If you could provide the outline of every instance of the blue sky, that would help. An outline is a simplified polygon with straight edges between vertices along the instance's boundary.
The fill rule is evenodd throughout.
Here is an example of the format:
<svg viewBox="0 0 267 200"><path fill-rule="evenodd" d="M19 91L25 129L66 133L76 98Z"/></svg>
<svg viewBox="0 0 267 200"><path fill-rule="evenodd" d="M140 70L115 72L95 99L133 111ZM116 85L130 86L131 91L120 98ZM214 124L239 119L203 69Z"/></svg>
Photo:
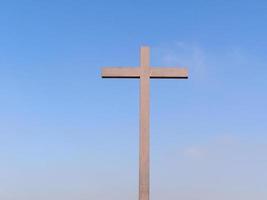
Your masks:
<svg viewBox="0 0 267 200"><path fill-rule="evenodd" d="M267 182L267 125L266 121L267 101L267 59L266 55L267 45L266 11L267 5L266 1L221 1L217 0L193 1L148 1L84 1L56 0L52 1L2 0L0 6L0 199L7 200L71 200L100 199L132 200L137 199L138 179L138 85L138 80L103 80L100 76L100 67L105 66L139 66L139 47L148 44L151 48L151 62L153 66L188 66L191 77L187 80L151 80L151 199L217 200L252 199L265 200L267 196L266 188Z"/></svg>

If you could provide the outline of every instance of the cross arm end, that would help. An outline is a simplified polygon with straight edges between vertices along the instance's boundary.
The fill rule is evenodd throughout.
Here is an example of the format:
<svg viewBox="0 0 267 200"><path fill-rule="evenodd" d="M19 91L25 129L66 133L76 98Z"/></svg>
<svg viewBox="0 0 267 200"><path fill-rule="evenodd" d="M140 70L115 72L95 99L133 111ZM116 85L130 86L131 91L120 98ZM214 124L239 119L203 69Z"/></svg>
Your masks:
<svg viewBox="0 0 267 200"><path fill-rule="evenodd" d="M158 78L175 79L187 79L188 77L188 69L186 68L173 68L157 67L153 67L151 71L151 78Z"/></svg>
<svg viewBox="0 0 267 200"><path fill-rule="evenodd" d="M140 72L139 68L135 67L103 67L101 70L101 77L104 78L139 78L140 76Z"/></svg>

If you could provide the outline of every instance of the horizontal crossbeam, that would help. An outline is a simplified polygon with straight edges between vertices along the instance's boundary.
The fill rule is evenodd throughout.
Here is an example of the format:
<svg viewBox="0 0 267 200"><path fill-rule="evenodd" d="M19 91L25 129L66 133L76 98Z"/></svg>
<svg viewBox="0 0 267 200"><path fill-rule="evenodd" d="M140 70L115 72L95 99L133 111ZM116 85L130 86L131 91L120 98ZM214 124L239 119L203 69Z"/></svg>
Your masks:
<svg viewBox="0 0 267 200"><path fill-rule="evenodd" d="M103 68L102 69L102 78L139 78L140 76L140 68L138 67L105 67Z"/></svg>
<svg viewBox="0 0 267 200"><path fill-rule="evenodd" d="M184 78L188 78L188 70L185 68L174 68L156 67L151 67L150 70L150 78L170 78L168 79L174 78L178 78L182 79Z"/></svg>
<svg viewBox="0 0 267 200"><path fill-rule="evenodd" d="M155 67L150 67L147 69L143 69L139 67L106 67L102 68L102 78L140 78L140 77L142 70L148 70L150 75L150 78L164 78L166 79L177 78L179 79L188 78L188 70L184 68L175 68Z"/></svg>

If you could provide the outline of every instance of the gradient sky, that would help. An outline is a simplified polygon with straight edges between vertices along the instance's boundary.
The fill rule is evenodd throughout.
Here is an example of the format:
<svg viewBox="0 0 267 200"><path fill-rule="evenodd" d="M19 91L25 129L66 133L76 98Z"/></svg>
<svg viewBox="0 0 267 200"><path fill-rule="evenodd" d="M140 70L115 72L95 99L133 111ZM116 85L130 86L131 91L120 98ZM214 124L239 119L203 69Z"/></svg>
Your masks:
<svg viewBox="0 0 267 200"><path fill-rule="evenodd" d="M81 0L0 0L0 186L0 200L136 200L138 193L138 130L139 80L101 79L99 70L103 66L139 66L139 49L141 45L149 45L151 49L151 62L153 66L188 66L191 77L187 80L151 80L151 199L156 200L176 199L191 200L267 200L267 194L267 111L267 37L267 2L262 0L251 1L195 0L152 0L121 1Z"/></svg>

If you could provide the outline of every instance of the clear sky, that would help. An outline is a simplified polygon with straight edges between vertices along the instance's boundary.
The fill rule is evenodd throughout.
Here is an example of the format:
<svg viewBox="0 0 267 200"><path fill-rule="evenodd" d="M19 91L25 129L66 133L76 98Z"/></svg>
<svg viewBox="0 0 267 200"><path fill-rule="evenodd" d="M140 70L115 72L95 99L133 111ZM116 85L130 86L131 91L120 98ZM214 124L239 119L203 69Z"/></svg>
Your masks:
<svg viewBox="0 0 267 200"><path fill-rule="evenodd" d="M267 194L267 91L267 25L267 2L262 0L249 1L197 0L152 0L121 1L67 0L0 0L0 186L0 200L136 200L138 193L138 128L139 80L103 80L100 76L100 67L105 66L139 66L139 49L141 45L149 45L151 49L151 63L155 66L188 66L191 77L187 80L151 80L151 199L156 200L170 199L197 200L267 200Z"/></svg>

